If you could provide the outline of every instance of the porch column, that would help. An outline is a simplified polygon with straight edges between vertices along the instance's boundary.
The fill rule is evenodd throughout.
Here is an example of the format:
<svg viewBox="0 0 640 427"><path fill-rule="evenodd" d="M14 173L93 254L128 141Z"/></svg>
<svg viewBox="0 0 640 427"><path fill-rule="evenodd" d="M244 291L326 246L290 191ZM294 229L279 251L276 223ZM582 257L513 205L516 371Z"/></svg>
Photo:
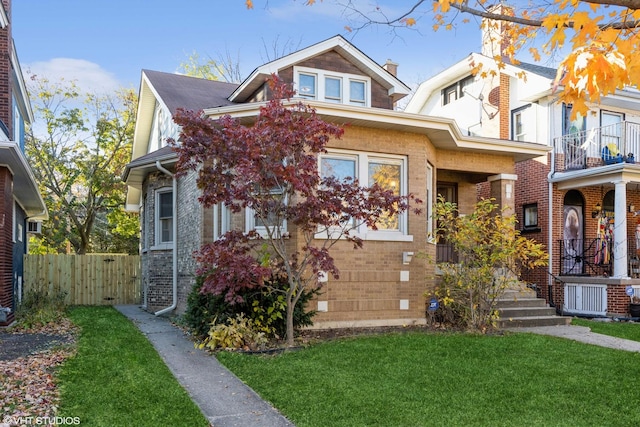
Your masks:
<svg viewBox="0 0 640 427"><path fill-rule="evenodd" d="M514 185L518 175L512 174L500 174L488 177L487 181L490 183L490 197L495 199L498 206L502 209L506 208L502 214L506 216L514 214L515 210L514 191Z"/></svg>
<svg viewBox="0 0 640 427"><path fill-rule="evenodd" d="M626 189L626 181L620 181L614 182L615 186L615 201L614 210L615 220L614 224L613 273L613 277L618 278L628 278L627 231L627 212Z"/></svg>

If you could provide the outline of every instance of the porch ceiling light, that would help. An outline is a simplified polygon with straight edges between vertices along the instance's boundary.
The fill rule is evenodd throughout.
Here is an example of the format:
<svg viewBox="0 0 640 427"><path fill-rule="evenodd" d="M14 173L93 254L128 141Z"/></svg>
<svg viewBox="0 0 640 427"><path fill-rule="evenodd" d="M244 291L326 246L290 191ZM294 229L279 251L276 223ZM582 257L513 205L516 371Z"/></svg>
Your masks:
<svg viewBox="0 0 640 427"><path fill-rule="evenodd" d="M596 204L593 211L592 212L592 218L595 218L599 216L601 212L602 208L600 203L596 203Z"/></svg>

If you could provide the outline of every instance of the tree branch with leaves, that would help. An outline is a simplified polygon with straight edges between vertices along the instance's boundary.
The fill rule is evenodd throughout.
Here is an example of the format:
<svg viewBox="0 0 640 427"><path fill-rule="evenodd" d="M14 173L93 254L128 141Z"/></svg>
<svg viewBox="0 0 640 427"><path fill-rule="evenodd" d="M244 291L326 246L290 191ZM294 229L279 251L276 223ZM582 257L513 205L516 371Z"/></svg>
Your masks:
<svg viewBox="0 0 640 427"><path fill-rule="evenodd" d="M363 224L375 230L381 220L408 210L410 201L421 203L411 195L403 196L378 184L365 186L352 177L340 180L332 176L321 176L318 166L318 156L326 151L326 146L332 138L341 138L342 128L319 119L314 109L301 102L288 101L295 93L274 75L269 85L275 97L261 108L253 124L245 125L228 115L213 121L197 112L179 110L174 119L182 129L179 142L173 142L179 157L177 167L179 175L192 171L197 172L197 184L202 193L199 199L204 206L223 204L232 212L238 213L249 208L263 232L259 233L256 227L247 233L236 230L228 232L220 239L203 247L197 255L198 274L204 276L203 291L225 296L230 303L238 300L239 289L269 286L269 277L286 277L287 288L271 290L284 293L286 301L286 338L288 346L294 343L293 315L296 305L304 295L319 288L324 275L340 276L330 249L340 242L353 244L354 248L362 248L363 242L354 231Z"/></svg>
<svg viewBox="0 0 640 427"><path fill-rule="evenodd" d="M527 3L517 2L513 4L489 2L485 0L445 0L431 1L419 0L400 6L393 2L376 2L369 10L357 2L337 0L337 4L343 7L347 23L345 30L356 33L370 26L387 26L396 37L402 29L413 29L454 30L476 18L481 20L481 26L499 27L504 41L504 51L493 53L499 67L508 62L518 63L516 56L524 50L537 62L545 58L562 58L553 87L557 91L558 101L573 104L573 111L584 115L588 110L588 102L598 103L602 97L625 87L638 87L640 80L640 64L637 59L637 53L640 49L640 0L562 0L556 1L536 0ZM251 9L254 5L254 1L246 0L245 5ZM313 0L307 0L306 5L319 3ZM477 63L474 72L478 72Z"/></svg>
<svg viewBox="0 0 640 427"><path fill-rule="evenodd" d="M123 210L126 187L120 178L123 168L130 159L137 98L132 90L122 90L116 94L104 95L82 92L73 81L52 82L48 79L32 76L29 83L36 120L27 135L26 152L31 162L49 211L51 220L43 224L43 233L39 251L65 253L70 245L76 254L84 254L96 249L102 252L137 252L137 226ZM119 240L121 244L114 247L111 237L121 232L128 236ZM111 222L117 217L118 223Z"/></svg>

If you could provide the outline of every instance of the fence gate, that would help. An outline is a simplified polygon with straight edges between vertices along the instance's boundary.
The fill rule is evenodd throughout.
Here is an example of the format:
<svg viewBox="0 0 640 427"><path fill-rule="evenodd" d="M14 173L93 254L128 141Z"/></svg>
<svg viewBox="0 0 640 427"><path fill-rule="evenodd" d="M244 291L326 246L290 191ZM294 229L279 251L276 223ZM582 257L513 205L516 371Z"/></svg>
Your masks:
<svg viewBox="0 0 640 427"><path fill-rule="evenodd" d="M31 290L47 292L51 297L65 291L66 295L65 302L71 305L97 305L140 304L141 277L140 272L140 256L134 255L105 254L77 255L48 255L24 255L24 282L23 287L25 293Z"/></svg>

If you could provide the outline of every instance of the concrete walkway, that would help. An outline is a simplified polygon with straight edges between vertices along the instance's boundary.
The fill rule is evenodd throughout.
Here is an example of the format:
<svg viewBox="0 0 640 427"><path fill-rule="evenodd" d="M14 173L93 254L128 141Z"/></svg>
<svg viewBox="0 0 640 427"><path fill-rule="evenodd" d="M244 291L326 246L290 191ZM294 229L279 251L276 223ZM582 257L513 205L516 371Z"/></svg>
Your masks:
<svg viewBox="0 0 640 427"><path fill-rule="evenodd" d="M195 349L193 342L188 339L181 330L170 324L167 318L155 316L134 305L121 305L114 307L133 321L151 342L176 378L189 394L212 425L216 427L294 426L288 420L269 404L262 399L250 388L218 362L216 358L201 350Z"/></svg>
<svg viewBox="0 0 640 427"><path fill-rule="evenodd" d="M182 331L170 324L166 317L157 317L133 305L123 305L114 307L133 321L154 346L173 374L190 395L213 426L218 427L247 427L262 426L269 427L292 426L294 425L269 404L262 399L250 388L218 362L216 358L201 350L195 349L192 341L187 338ZM528 332L559 337L595 345L633 352L640 352L640 342L632 341L591 332L588 327L567 325L508 329L515 332Z"/></svg>
<svg viewBox="0 0 640 427"><path fill-rule="evenodd" d="M508 329L514 332L529 332L544 335L549 335L595 345L633 352L640 352L640 342L605 335L591 332L590 328L584 326L570 325L564 326L552 326L521 328L514 328Z"/></svg>

